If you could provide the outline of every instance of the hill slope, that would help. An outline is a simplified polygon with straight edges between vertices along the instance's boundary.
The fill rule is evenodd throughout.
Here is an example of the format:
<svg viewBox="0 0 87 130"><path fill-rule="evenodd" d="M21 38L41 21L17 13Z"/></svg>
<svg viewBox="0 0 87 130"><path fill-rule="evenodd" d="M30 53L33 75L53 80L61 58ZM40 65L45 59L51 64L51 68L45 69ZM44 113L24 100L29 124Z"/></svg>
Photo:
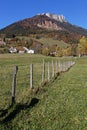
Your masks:
<svg viewBox="0 0 87 130"><path fill-rule="evenodd" d="M58 31L65 31L72 34L73 33L80 35L87 35L87 30L83 28L73 25L65 20L64 17L64 16L57 15L53 14L49 14L45 13L47 14L41 14L34 16L35 17L25 19L14 23L6 27L1 30L0 29L0 33L11 34L18 34L25 35L39 33L46 33L47 30L47 32L50 31L55 31L53 30L57 31L58 34Z"/></svg>

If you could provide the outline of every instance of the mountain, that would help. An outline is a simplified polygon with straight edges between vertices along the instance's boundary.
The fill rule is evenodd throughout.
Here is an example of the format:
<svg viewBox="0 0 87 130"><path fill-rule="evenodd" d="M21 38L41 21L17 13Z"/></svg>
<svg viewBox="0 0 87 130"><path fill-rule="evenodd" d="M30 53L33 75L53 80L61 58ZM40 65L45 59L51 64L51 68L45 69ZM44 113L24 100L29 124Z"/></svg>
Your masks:
<svg viewBox="0 0 87 130"><path fill-rule="evenodd" d="M52 14L48 13L44 13L42 14L37 14L40 15L45 15L52 19L54 19L60 22L68 22L64 19L66 18L62 15Z"/></svg>
<svg viewBox="0 0 87 130"><path fill-rule="evenodd" d="M72 34L74 38L74 35L76 38L76 36L78 37L83 35L87 36L87 29L84 29L84 28L73 25L67 21L63 15L59 15L47 13L42 13L44 14L37 14L37 15L30 18L27 18L23 20L21 20L10 25L0 30L0 34L5 34L9 36L11 36L13 34L20 35L18 34L22 35L37 34L42 34L51 33L51 34L55 32L56 34L56 35L61 32L62 32L63 36L65 34L70 34L70 37Z"/></svg>

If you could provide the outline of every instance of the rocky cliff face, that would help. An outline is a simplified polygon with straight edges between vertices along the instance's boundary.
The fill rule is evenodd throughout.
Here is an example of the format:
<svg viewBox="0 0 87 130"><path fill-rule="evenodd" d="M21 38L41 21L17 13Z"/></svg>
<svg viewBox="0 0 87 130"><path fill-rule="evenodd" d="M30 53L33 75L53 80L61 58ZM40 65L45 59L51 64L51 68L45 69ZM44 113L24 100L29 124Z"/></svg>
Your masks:
<svg viewBox="0 0 87 130"><path fill-rule="evenodd" d="M40 23L37 24L38 27L44 28L50 30L62 30L62 28L57 25L58 24L51 22L53 21L47 21L45 20L44 22Z"/></svg>
<svg viewBox="0 0 87 130"><path fill-rule="evenodd" d="M43 18L47 17L49 18L48 19L46 18L45 20L44 18L44 22L43 20L39 22L37 25L38 27L43 28L50 30L63 30L63 28L56 23L59 22L61 23L66 22L64 23L68 22L66 21L64 16L63 15L59 15L47 13L42 13L44 14L38 14L38 16L45 17Z"/></svg>

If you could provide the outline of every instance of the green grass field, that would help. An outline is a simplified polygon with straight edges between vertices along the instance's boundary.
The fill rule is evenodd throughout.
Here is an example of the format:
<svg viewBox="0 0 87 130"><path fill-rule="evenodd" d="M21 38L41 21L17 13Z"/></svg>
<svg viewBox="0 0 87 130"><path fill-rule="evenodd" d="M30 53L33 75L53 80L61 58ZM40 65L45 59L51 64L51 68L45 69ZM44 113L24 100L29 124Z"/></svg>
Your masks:
<svg viewBox="0 0 87 130"><path fill-rule="evenodd" d="M41 38L36 40L42 43L47 46L57 45L62 48L65 48L69 46L70 45L64 42L65 41L54 40L51 38Z"/></svg>
<svg viewBox="0 0 87 130"><path fill-rule="evenodd" d="M23 79L25 74L24 73L22 74L23 78L20 78L21 72L26 72L27 75L28 73L28 66L31 63L41 64L43 59L48 62L52 60L52 58L39 55L33 55L35 56L23 54L25 55L19 55L13 54L15 55L0 55L0 77L1 81L0 90L0 130L87 130L87 59L86 57L82 58L77 58L76 60L76 64L66 72L65 73L61 73L55 80L51 80L50 82L45 84L45 85L40 87L37 91L30 91L28 84L27 79ZM18 86L16 94L16 104L12 107L10 106L11 92L10 93L11 88L11 84L13 71L13 67L15 64L19 66L19 74L20 83L18 80ZM38 72L40 68L38 69L34 69ZM4 79L8 79L4 82L3 81ZM10 75L8 77L8 71ZM23 85L24 81L26 81L25 84L24 83ZM58 58L54 58L54 60L56 59Z"/></svg>

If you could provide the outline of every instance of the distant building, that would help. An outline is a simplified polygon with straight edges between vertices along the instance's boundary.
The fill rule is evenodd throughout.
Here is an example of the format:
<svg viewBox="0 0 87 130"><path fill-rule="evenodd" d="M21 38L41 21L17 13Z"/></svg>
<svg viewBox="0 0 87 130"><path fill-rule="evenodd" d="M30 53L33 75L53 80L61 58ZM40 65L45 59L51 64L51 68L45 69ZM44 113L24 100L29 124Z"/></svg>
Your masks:
<svg viewBox="0 0 87 130"><path fill-rule="evenodd" d="M11 48L10 47L8 51L10 52L8 53L17 53L17 49L13 47L12 47Z"/></svg>
<svg viewBox="0 0 87 130"><path fill-rule="evenodd" d="M34 54L34 50L33 49L29 49L25 47L23 47L26 52L26 53L33 54Z"/></svg>
<svg viewBox="0 0 87 130"><path fill-rule="evenodd" d="M6 45L6 43L2 40L0 40L0 46Z"/></svg>
<svg viewBox="0 0 87 130"><path fill-rule="evenodd" d="M28 52L26 53L33 54L34 54L34 50L28 50Z"/></svg>
<svg viewBox="0 0 87 130"><path fill-rule="evenodd" d="M25 51L23 47L16 47L18 53L23 54L25 53Z"/></svg>

